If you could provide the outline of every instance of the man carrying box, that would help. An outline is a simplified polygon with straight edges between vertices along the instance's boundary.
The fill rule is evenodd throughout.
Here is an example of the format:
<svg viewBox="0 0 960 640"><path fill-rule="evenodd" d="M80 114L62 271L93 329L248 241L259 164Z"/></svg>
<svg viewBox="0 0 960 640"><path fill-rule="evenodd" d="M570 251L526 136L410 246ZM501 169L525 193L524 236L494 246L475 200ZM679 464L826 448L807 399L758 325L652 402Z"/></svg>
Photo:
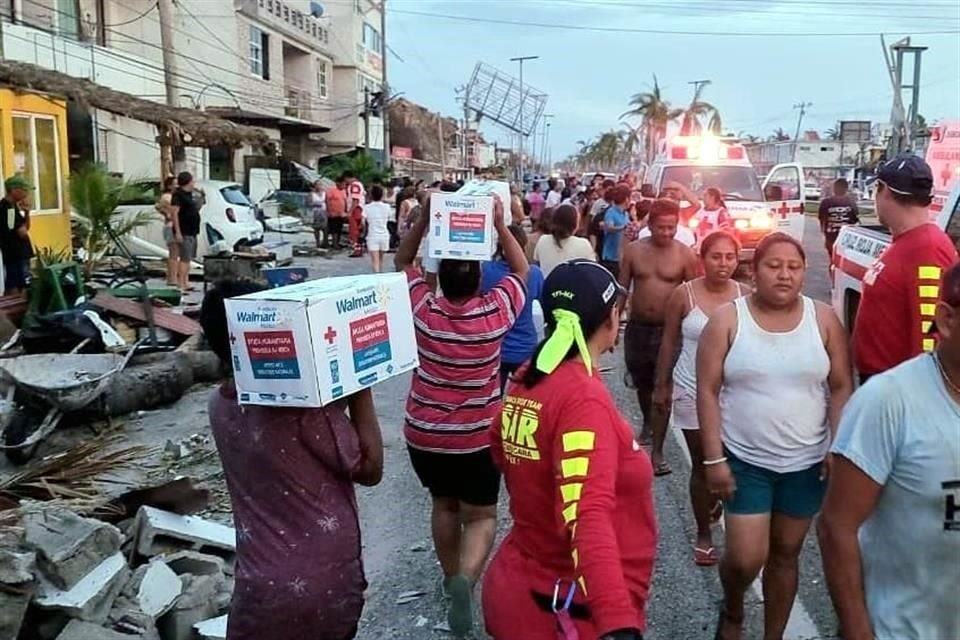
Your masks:
<svg viewBox="0 0 960 640"><path fill-rule="evenodd" d="M439 263L438 278L444 296L439 298L412 265L431 217L428 213L419 215L412 230L403 240L395 256L396 267L407 274L420 361L413 378L405 414L405 435L413 468L433 498L432 531L436 552L444 573L443 588L451 600L447 621L455 635L466 635L472 630L472 589L493 546L496 530L496 510L500 479L489 450L489 430L501 410L499 376L501 342L525 305L528 265L522 249L505 224L502 200L494 198L494 224L510 273L486 294L480 294L481 270L479 261L444 259Z"/></svg>

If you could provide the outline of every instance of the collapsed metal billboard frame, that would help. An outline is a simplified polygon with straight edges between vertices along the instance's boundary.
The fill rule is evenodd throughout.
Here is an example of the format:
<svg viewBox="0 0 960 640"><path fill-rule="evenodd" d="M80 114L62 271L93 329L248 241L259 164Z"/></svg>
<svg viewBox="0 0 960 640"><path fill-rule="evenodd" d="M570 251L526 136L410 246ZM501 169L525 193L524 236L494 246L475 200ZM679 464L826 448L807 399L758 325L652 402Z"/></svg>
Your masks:
<svg viewBox="0 0 960 640"><path fill-rule="evenodd" d="M473 113L477 122L485 118L501 126L514 133L526 136L533 134L544 112L548 95L510 75L482 62L478 62L465 91L465 108L468 114Z"/></svg>

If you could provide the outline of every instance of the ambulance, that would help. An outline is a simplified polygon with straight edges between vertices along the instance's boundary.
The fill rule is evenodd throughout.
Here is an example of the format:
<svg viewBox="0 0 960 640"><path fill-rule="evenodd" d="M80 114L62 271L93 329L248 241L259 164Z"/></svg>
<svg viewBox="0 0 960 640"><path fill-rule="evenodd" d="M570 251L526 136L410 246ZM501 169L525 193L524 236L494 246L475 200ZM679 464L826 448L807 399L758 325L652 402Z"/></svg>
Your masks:
<svg viewBox="0 0 960 640"><path fill-rule="evenodd" d="M677 182L684 185L699 196L709 187L719 188L723 195L727 209L734 221L734 228L742 246L741 259L749 259L761 239L773 231L783 231L802 242L805 219L804 210L803 167L797 163L788 163L775 166L761 183L748 157L744 146L737 138L702 135L698 136L676 136L662 142L657 157L646 172L644 182L652 184L658 194L671 182Z"/></svg>

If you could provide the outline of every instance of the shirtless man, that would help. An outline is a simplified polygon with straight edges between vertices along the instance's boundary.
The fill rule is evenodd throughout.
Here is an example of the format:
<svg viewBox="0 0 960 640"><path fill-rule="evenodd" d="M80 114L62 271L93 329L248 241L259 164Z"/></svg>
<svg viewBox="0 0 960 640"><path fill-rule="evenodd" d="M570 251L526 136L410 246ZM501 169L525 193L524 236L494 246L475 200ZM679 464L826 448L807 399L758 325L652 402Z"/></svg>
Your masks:
<svg viewBox="0 0 960 640"><path fill-rule="evenodd" d="M675 200L662 198L653 202L647 222L652 236L631 242L623 251L620 270L620 283L628 290L632 288L629 319L625 331L624 341L627 370L635 388L644 420L641 441L647 443L652 440L652 454L655 476L667 475L672 471L663 458L663 449L669 415L654 415L662 412L653 408L652 397L655 384L656 364L661 343L667 302L674 289L681 283L696 277L697 263L694 251L675 239L680 215L679 206Z"/></svg>

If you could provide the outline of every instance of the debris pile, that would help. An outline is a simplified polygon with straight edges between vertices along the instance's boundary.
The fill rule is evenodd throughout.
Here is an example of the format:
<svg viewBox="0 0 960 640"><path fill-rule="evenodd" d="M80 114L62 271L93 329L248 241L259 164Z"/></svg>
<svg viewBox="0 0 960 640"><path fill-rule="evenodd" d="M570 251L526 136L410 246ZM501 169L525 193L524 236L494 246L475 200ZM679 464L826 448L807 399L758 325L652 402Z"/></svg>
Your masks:
<svg viewBox="0 0 960 640"><path fill-rule="evenodd" d="M187 640L224 638L233 584L235 533L232 528L194 517L181 515L143 505L134 517L115 524L82 515L55 503L23 503L18 524L0 529L0 640L23 638L47 640Z"/></svg>

